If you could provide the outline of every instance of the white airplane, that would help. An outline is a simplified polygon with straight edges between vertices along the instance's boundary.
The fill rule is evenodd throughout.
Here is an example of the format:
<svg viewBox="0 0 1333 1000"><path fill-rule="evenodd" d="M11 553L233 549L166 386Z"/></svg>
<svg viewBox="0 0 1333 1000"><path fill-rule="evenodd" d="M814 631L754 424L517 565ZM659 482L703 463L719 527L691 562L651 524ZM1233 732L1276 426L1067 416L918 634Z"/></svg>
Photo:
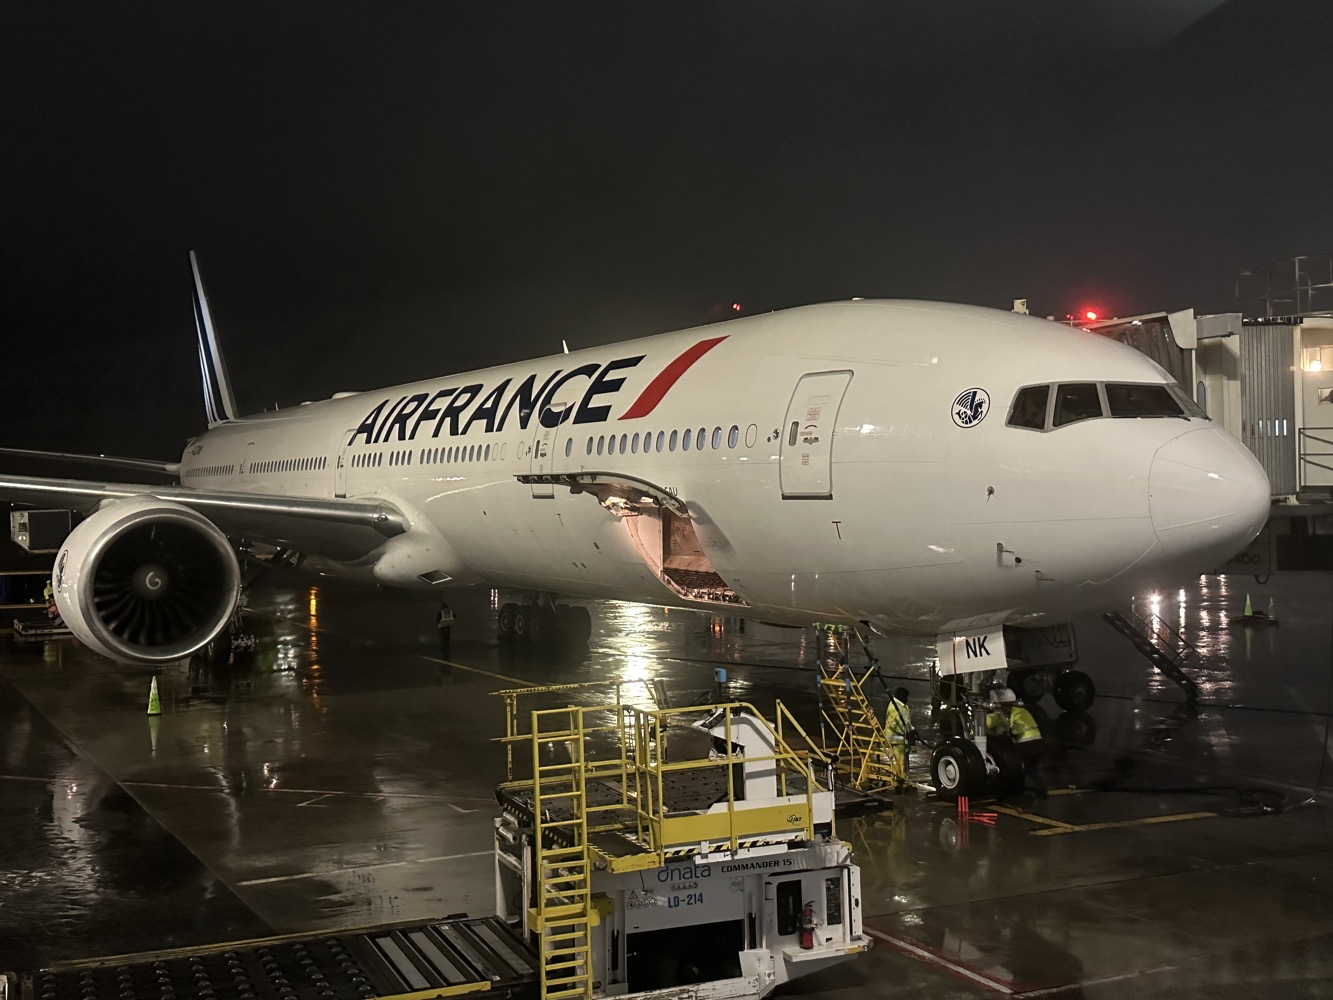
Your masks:
<svg viewBox="0 0 1333 1000"><path fill-rule="evenodd" d="M588 612L555 603L559 597L606 598L717 611L778 623L865 625L878 632L937 636L943 672L982 672L1006 667L1005 628L1062 625L1078 612L1112 607L1147 584L1210 570L1247 544L1266 523L1270 488L1261 465L1146 356L1109 340L1042 319L976 307L907 301L854 301L805 307L376 391L359 392L250 417L239 417L192 253L208 430L189 440L179 463L161 464L181 485L159 486L0 476L0 498L86 513L55 558L56 605L76 636L100 654L125 662L160 663L184 659L224 632L237 606L242 577L237 552L267 545L320 572L419 590L481 584L518 596L499 610L500 632L539 641L562 630L587 636Z"/></svg>

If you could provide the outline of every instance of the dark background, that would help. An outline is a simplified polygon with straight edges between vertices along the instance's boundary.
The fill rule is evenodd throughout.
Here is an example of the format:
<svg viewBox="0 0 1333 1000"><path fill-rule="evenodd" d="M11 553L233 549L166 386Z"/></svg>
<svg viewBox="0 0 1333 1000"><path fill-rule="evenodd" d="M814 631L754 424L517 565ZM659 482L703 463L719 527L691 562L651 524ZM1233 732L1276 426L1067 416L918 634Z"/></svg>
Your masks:
<svg viewBox="0 0 1333 1000"><path fill-rule="evenodd" d="M0 445L178 458L185 437L203 428L186 250L196 248L243 411L492 364L699 324L723 317L851 296L936 298L1005 307L1026 296L1034 313L1062 315L1092 305L1115 315L1192 306L1201 312L1235 309L1233 278L1240 269L1333 248L1332 5L1324 0L776 0L725 3L165 2L11 3L0 6L3 135L0 144L0 330L4 339Z"/></svg>

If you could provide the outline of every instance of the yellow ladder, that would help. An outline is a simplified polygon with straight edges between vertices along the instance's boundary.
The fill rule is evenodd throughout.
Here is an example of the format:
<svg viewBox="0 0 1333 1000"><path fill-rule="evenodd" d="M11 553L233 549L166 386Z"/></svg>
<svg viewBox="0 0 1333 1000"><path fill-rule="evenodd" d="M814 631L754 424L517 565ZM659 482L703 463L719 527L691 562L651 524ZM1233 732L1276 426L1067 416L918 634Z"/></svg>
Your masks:
<svg viewBox="0 0 1333 1000"><path fill-rule="evenodd" d="M873 671L873 665L860 678L847 664L839 663L832 668L821 666L820 688L824 707L822 711L824 719L837 736L837 744L832 750L838 760L838 768L850 786L862 790L896 786L907 781L907 777L897 759L879 717L864 694L863 684Z"/></svg>
<svg viewBox="0 0 1333 1000"><path fill-rule="evenodd" d="M543 1000L592 999L591 942L591 861L589 850L584 755L585 739L583 709L571 707L532 712L532 732L536 903L530 912L529 927L539 935L540 988ZM569 761L542 763L542 746L552 744L567 749ZM553 728L542 729L543 720Z"/></svg>

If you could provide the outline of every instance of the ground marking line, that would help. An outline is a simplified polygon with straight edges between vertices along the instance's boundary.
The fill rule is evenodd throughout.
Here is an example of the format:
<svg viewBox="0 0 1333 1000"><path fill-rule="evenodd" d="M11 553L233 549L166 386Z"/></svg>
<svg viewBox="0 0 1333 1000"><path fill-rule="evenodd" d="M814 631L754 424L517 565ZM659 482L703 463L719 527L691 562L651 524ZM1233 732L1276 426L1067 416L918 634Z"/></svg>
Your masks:
<svg viewBox="0 0 1333 1000"><path fill-rule="evenodd" d="M1013 994L1015 1000L1034 1000L1041 997L1054 996L1094 985L1103 985L1158 973L1176 970L1180 966L1172 965L1164 965L1149 969L1137 970L1119 974L1104 976L1063 985L1041 988Z"/></svg>
<svg viewBox="0 0 1333 1000"><path fill-rule="evenodd" d="M1041 831L1028 831L1032 833L1071 832L1080 828L1076 826L1042 816L1011 806L996 803L985 805L987 809L1049 828L1055 828Z"/></svg>
<svg viewBox="0 0 1333 1000"><path fill-rule="evenodd" d="M1070 826L1030 831L1032 836L1051 836L1071 833L1122 828L1208 818L1217 818L1219 814L1215 812L1201 811L1196 812L1147 817L1136 819Z"/></svg>
<svg viewBox="0 0 1333 1000"><path fill-rule="evenodd" d="M239 886L248 886L314 878L328 878L351 872L358 872L391 867L400 867L434 862L455 860L485 856L493 856L493 850L484 851L374 864L337 869L329 871L310 872L279 876L242 880L232 884Z"/></svg>
<svg viewBox="0 0 1333 1000"><path fill-rule="evenodd" d="M908 940L891 935L873 928L867 927L866 932L905 953L924 962L936 965L998 993L1013 995L1014 989L998 980L992 979Z"/></svg>

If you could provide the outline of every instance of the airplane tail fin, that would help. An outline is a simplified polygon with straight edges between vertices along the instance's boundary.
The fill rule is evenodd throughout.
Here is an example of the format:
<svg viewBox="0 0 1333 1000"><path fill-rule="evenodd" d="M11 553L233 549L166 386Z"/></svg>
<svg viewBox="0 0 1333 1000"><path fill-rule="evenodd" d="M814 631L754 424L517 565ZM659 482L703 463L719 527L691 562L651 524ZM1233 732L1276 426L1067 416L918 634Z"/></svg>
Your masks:
<svg viewBox="0 0 1333 1000"><path fill-rule="evenodd" d="M193 276L193 302L198 338L199 357L203 387L205 409L209 427L236 418L236 405L224 360L219 346L204 290L195 252L191 250L189 255Z"/></svg>

